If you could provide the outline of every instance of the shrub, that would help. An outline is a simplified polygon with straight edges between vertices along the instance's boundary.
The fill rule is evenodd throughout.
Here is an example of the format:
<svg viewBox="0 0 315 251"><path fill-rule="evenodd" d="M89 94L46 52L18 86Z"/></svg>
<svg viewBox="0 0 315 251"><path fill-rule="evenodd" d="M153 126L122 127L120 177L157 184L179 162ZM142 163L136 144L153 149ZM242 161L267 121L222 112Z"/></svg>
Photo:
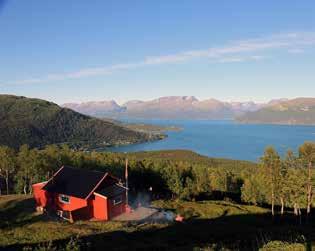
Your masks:
<svg viewBox="0 0 315 251"><path fill-rule="evenodd" d="M261 248L258 250L263 251L302 251L306 250L304 245L300 243L291 243L279 241L272 241L270 242L269 242Z"/></svg>

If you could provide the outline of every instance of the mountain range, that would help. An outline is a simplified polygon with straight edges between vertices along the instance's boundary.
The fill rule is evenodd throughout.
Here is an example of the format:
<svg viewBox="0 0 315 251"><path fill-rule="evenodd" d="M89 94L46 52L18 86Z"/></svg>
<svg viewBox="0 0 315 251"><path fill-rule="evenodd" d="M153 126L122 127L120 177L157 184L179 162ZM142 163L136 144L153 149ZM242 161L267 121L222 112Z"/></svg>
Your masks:
<svg viewBox="0 0 315 251"><path fill-rule="evenodd" d="M31 147L42 147L48 144L57 144L66 143L71 146L76 148L97 147L120 144L124 144L141 142L158 139L159 135L140 132L112 122L106 121L81 114L70 109L60 107L56 104L44 100L8 95L0 95L0 145L6 145L18 149L22 144L27 144Z"/></svg>
<svg viewBox="0 0 315 251"><path fill-rule="evenodd" d="M77 103L68 103L61 105L74 110L78 112L92 116L100 117L121 118L133 118L156 119L232 119L243 115L249 112L254 112L270 105L274 105L282 102L286 100L273 100L266 104L251 102L225 102L215 99L198 100L195 96L169 96L165 97L162 97L148 101L135 100L129 101L122 105L117 104L114 100L108 101Z"/></svg>
<svg viewBox="0 0 315 251"><path fill-rule="evenodd" d="M248 112L241 116L237 118L238 121L244 123L255 123L274 124L311 125L315 125L315 98L297 98L290 100L284 100L281 102L271 104L256 111Z"/></svg>
<svg viewBox="0 0 315 251"><path fill-rule="evenodd" d="M78 104L64 104L62 108L56 104L44 100L8 95L0 95L0 145L6 145L17 148L26 143L32 147L42 147L48 144L57 144L66 143L75 148L85 148L134 143L160 139L164 135L134 129L110 119L100 119L94 117L123 118L200 119L234 119L241 123L288 124L315 125L315 98L277 99L264 104L259 104L252 102L223 102L215 99L199 100L192 96L179 96L163 97L149 101L143 101L137 100L129 101L120 106L114 101L90 102Z"/></svg>

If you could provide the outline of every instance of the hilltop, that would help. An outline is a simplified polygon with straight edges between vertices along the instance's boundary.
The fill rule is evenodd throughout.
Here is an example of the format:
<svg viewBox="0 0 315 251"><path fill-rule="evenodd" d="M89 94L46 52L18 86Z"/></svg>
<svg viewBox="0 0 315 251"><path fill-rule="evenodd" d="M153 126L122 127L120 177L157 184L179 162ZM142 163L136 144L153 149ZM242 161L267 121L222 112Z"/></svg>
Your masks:
<svg viewBox="0 0 315 251"><path fill-rule="evenodd" d="M315 125L315 98L296 98L298 99L286 100L279 103L273 104L253 112L249 112L242 116L238 117L238 121L245 123L254 123L277 124L290 124L311 125Z"/></svg>
<svg viewBox="0 0 315 251"><path fill-rule="evenodd" d="M116 124L111 122L98 119L78 113L69 109L60 107L56 104L44 100L8 95L0 95L0 144L12 147L17 148L23 144L27 144L33 147L41 147L48 144L52 144L67 143L75 147L88 146L101 146L117 144L124 144L140 142L156 139L161 135L154 135L138 132Z"/></svg>

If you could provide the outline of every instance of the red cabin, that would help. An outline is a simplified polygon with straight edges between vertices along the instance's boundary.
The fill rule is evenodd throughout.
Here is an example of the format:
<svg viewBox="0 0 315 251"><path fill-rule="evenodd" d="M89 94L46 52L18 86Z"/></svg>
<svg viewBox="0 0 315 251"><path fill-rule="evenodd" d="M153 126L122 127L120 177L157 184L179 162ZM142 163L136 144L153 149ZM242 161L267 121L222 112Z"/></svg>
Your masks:
<svg viewBox="0 0 315 251"><path fill-rule="evenodd" d="M116 216L120 215L126 211L126 188L122 186L122 185L117 178L107 173L63 166L47 181L33 185L33 191L36 202L37 209L50 211L54 211L60 216L71 221L88 219L109 220Z"/></svg>

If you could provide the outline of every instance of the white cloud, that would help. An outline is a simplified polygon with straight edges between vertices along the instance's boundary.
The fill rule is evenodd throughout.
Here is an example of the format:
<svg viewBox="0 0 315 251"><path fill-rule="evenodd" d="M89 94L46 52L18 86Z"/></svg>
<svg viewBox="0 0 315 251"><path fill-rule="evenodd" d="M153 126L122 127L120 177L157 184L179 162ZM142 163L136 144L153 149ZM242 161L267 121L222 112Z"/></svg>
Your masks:
<svg viewBox="0 0 315 251"><path fill-rule="evenodd" d="M287 51L291 54L299 54L304 53L304 49L301 49L298 48L294 49L290 49Z"/></svg>
<svg viewBox="0 0 315 251"><path fill-rule="evenodd" d="M221 63L233 63L249 61L259 61L264 59L268 57L259 55L254 55L252 56L236 57L228 57L222 58L218 61Z"/></svg>
<svg viewBox="0 0 315 251"><path fill-rule="evenodd" d="M29 84L71 79L113 74L114 72L119 71L134 69L147 66L166 64L170 64L186 62L195 59L206 59L214 62L222 63L233 62L256 61L268 58L264 55L256 55L257 53L261 54L264 52L275 50L286 50L287 52L292 54L301 53L308 47L315 45L315 32L299 32L297 33L293 33L279 34L270 36L231 42L224 46L218 47L212 47L202 50L198 50L186 51L167 55L157 56L150 56L136 62L117 64L101 67L80 69L77 71L59 74L50 74L46 76L38 78L31 78L4 83L1 85L20 84Z"/></svg>
<svg viewBox="0 0 315 251"><path fill-rule="evenodd" d="M219 60L220 63L230 63L239 62L243 62L247 59L243 58L232 57L230 58L224 58Z"/></svg>

